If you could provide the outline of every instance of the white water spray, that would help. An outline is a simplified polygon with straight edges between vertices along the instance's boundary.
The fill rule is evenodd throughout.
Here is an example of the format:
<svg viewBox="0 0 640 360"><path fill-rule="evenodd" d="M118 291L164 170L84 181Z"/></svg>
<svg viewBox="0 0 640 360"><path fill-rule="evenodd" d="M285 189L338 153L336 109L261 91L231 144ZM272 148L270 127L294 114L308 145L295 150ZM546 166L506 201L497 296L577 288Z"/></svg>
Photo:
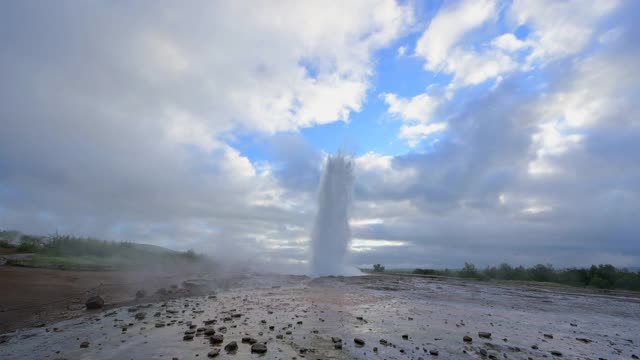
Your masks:
<svg viewBox="0 0 640 360"><path fill-rule="evenodd" d="M334 156L329 156L326 163L320 186L318 197L318 210L312 235L312 243L311 274L315 276L336 275L344 274L348 271L345 262L345 256L351 241L351 237L348 219L348 212L352 194L352 188L354 179L353 172L353 162L340 152Z"/></svg>

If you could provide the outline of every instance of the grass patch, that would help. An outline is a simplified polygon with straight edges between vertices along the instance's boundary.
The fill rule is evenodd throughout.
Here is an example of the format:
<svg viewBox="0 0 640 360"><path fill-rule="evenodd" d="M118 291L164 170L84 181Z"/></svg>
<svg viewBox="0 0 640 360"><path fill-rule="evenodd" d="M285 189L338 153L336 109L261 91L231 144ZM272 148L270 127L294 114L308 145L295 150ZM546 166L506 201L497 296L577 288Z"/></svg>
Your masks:
<svg viewBox="0 0 640 360"><path fill-rule="evenodd" d="M105 241L89 238L84 238L65 235L55 235L46 237L21 234L17 232L11 232L12 240L18 246L13 246L11 242L7 241L17 252L28 253L34 253L33 257L20 259L12 259L8 261L8 265L42 268L49 268L67 270L81 270L104 271L117 270L156 269L171 266L213 265L209 259L202 255L197 254L192 250L183 252L175 251L157 246L127 242Z"/></svg>

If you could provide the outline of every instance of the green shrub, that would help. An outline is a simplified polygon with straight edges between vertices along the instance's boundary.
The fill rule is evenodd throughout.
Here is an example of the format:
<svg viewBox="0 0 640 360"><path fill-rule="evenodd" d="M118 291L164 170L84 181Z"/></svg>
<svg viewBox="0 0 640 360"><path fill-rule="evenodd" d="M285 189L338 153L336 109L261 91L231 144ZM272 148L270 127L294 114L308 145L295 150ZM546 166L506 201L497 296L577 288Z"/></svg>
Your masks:
<svg viewBox="0 0 640 360"><path fill-rule="evenodd" d="M2 239L0 239L0 248L11 249L11 248L15 248L15 246L11 244L8 240Z"/></svg>
<svg viewBox="0 0 640 360"><path fill-rule="evenodd" d="M385 268L383 265L379 264L374 264L373 267L373 272L384 272Z"/></svg>
<svg viewBox="0 0 640 360"><path fill-rule="evenodd" d="M43 242L41 238L33 236L27 235L21 235L20 242L17 248L17 251L23 253L33 253L42 250L43 246Z"/></svg>

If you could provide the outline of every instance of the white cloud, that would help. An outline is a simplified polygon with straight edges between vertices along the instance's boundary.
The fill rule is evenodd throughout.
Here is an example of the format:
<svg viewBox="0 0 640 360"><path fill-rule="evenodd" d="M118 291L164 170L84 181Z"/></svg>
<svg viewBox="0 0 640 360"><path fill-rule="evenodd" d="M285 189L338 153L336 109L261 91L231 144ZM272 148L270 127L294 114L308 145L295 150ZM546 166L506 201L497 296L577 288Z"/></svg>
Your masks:
<svg viewBox="0 0 640 360"><path fill-rule="evenodd" d="M446 72L455 74L451 86L456 87L461 86L476 85L482 83L487 80L495 78L502 74L509 72L517 68L518 65L507 55L499 51L488 51L481 53L463 50L459 48L453 51L448 58L445 66Z"/></svg>
<svg viewBox="0 0 640 360"><path fill-rule="evenodd" d="M559 1L551 0L515 0L510 9L510 14L518 24L528 24L533 28L526 41L533 49L528 61L539 61L543 64L565 56L575 54L582 50L589 42L596 26L602 17L612 12L621 2L616 0L607 0L595 2L587 6L580 0Z"/></svg>
<svg viewBox="0 0 640 360"><path fill-rule="evenodd" d="M407 47L405 46L400 46L397 50L397 56L401 57L405 55L407 50Z"/></svg>
<svg viewBox="0 0 640 360"><path fill-rule="evenodd" d="M441 68L446 61L450 50L461 38L467 32L479 26L496 14L496 3L492 0L466 0L458 2L439 11L432 20L429 26L418 41L416 45L416 54L424 58L426 61L425 67L429 70L435 71Z"/></svg>
<svg viewBox="0 0 640 360"><path fill-rule="evenodd" d="M577 62L575 66L576 75L567 87L550 95L542 108L543 116L550 117L562 117L568 127L577 129L595 126L603 122L624 122L633 118L630 108L632 101L629 97L630 91L634 86L637 76L628 72L629 67L636 60L628 57L596 57Z"/></svg>
<svg viewBox="0 0 640 360"><path fill-rule="evenodd" d="M447 129L447 123L443 122L436 123L428 124L407 125L403 125L400 130L399 138L407 140L409 146L414 147L422 140L426 138L435 133L441 132Z"/></svg>
<svg viewBox="0 0 640 360"><path fill-rule="evenodd" d="M621 26L617 26L607 31L598 37L599 42L604 44L614 42L620 38L624 32L624 30Z"/></svg>
<svg viewBox="0 0 640 360"><path fill-rule="evenodd" d="M414 121L424 123L430 121L433 114L440 103L438 99L428 95L429 94L420 94L409 99L399 97L395 94L391 93L385 93L381 95L388 106L389 106L387 111L392 114L396 114L400 116L403 121Z"/></svg>
<svg viewBox="0 0 640 360"><path fill-rule="evenodd" d="M539 131L532 136L532 144L535 154L535 159L530 162L528 166L528 170L531 175L548 175L556 173L561 170L554 163L554 158L565 153L576 146L582 141L583 137L578 134L566 134L563 130L564 127L556 121L550 121L539 126Z"/></svg>
<svg viewBox="0 0 640 360"><path fill-rule="evenodd" d="M553 210L552 207L548 206L541 206L537 205L539 206L531 206L526 208L522 210L522 214L523 213L527 215L537 215L549 212Z"/></svg>
<svg viewBox="0 0 640 360"><path fill-rule="evenodd" d="M355 169L356 175L365 186L372 187L392 187L401 188L414 180L417 175L416 169L410 168L403 168L397 169L393 167L393 157L388 155L384 155L373 152L369 152L355 159Z"/></svg>
<svg viewBox="0 0 640 360"><path fill-rule="evenodd" d="M507 52L514 52L522 49L527 47L527 43L516 38L514 34L509 33L505 33L495 38L491 43L496 48L503 50Z"/></svg>

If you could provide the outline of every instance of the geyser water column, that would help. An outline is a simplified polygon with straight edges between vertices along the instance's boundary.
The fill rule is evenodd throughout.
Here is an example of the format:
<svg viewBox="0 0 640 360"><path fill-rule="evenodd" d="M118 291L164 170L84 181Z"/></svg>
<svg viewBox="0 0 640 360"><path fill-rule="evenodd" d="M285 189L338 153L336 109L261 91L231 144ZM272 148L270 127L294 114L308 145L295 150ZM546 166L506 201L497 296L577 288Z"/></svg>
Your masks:
<svg viewBox="0 0 640 360"><path fill-rule="evenodd" d="M312 241L310 269L312 276L337 275L346 273L345 257L351 238L348 217L349 206L351 201L354 177L352 160L340 152L334 156L328 156L319 189L318 198L318 209L312 233Z"/></svg>

